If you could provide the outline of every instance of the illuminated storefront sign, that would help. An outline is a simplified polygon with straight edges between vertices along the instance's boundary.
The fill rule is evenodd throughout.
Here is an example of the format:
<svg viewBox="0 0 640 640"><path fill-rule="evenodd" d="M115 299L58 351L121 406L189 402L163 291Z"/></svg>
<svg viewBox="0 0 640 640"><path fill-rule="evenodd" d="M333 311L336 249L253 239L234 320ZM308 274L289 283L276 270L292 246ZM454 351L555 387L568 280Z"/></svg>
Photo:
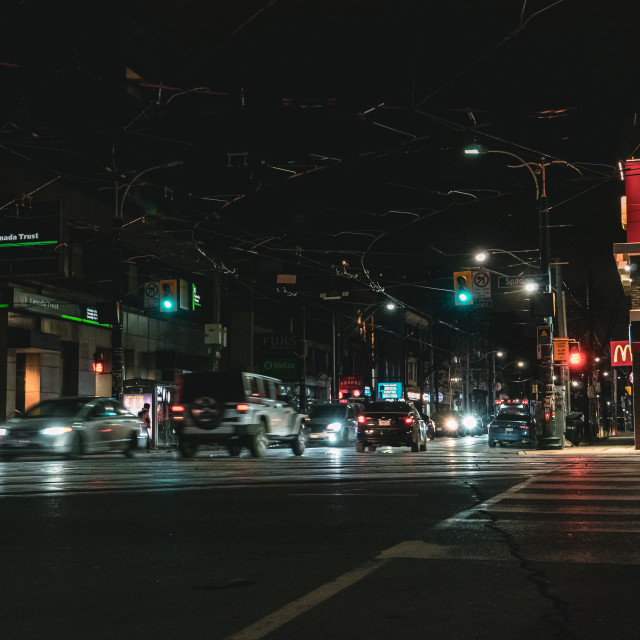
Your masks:
<svg viewBox="0 0 640 640"><path fill-rule="evenodd" d="M399 399L403 397L402 392L402 382L383 382L378 384L378 399L383 400Z"/></svg>
<svg viewBox="0 0 640 640"><path fill-rule="evenodd" d="M19 310L46 315L55 316L64 319L82 323L105 327L109 327L112 325L100 320L101 313L99 308L95 306L79 305L79 304L52 298L39 294L23 291L19 289L13 289L12 309Z"/></svg>

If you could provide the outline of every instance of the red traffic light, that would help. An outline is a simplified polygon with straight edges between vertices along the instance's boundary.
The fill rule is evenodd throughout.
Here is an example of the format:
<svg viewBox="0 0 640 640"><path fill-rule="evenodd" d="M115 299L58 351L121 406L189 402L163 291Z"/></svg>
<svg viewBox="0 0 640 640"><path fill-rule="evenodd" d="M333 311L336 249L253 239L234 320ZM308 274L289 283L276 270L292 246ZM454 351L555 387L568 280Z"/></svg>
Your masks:
<svg viewBox="0 0 640 640"><path fill-rule="evenodd" d="M569 365L574 367L579 366L583 364L583 354L579 351L572 351L569 355Z"/></svg>
<svg viewBox="0 0 640 640"><path fill-rule="evenodd" d="M105 372L104 365L104 358L103 354L99 352L95 352L94 355L93 369L94 373L98 374L102 374Z"/></svg>

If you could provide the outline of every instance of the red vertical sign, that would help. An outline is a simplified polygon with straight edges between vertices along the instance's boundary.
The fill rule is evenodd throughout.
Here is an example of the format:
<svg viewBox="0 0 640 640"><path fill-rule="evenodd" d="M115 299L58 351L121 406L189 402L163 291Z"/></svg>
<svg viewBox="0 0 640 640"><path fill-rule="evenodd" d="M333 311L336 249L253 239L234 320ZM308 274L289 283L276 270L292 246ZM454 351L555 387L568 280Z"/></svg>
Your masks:
<svg viewBox="0 0 640 640"><path fill-rule="evenodd" d="M627 217L627 243L640 242L640 160L628 160L624 162L624 171Z"/></svg>

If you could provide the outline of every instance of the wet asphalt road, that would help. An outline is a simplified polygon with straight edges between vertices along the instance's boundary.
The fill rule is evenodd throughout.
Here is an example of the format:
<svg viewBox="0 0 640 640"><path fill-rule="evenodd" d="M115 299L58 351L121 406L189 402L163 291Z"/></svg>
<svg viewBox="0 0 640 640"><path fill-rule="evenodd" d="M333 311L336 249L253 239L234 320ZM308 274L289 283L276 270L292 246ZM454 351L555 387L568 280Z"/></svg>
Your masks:
<svg viewBox="0 0 640 640"><path fill-rule="evenodd" d="M224 451L202 451L190 462L169 451L142 453L133 461L108 455L74 461L28 459L0 464L0 563L3 579L0 619L2 638L10 638L365 638L635 638L635 601L640 579L640 474L637 455L595 455L582 451L560 455L487 447L485 438L441 439L431 442L426 453L412 453L407 449L383 449L359 455L354 449L313 448L296 458L288 449L270 449L264 459L229 458Z"/></svg>

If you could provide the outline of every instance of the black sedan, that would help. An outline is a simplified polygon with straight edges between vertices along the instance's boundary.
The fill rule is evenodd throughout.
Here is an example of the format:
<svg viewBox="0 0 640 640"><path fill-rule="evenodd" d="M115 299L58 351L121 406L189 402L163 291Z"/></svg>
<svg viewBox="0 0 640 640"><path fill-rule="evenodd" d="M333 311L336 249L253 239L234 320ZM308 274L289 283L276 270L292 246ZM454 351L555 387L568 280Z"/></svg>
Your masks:
<svg viewBox="0 0 640 640"><path fill-rule="evenodd" d="M367 448L372 452L379 446L409 446L413 452L426 451L428 438L427 425L412 402L398 401L381 401L369 403L364 412L358 416L358 430L356 444L357 451L364 452Z"/></svg>

